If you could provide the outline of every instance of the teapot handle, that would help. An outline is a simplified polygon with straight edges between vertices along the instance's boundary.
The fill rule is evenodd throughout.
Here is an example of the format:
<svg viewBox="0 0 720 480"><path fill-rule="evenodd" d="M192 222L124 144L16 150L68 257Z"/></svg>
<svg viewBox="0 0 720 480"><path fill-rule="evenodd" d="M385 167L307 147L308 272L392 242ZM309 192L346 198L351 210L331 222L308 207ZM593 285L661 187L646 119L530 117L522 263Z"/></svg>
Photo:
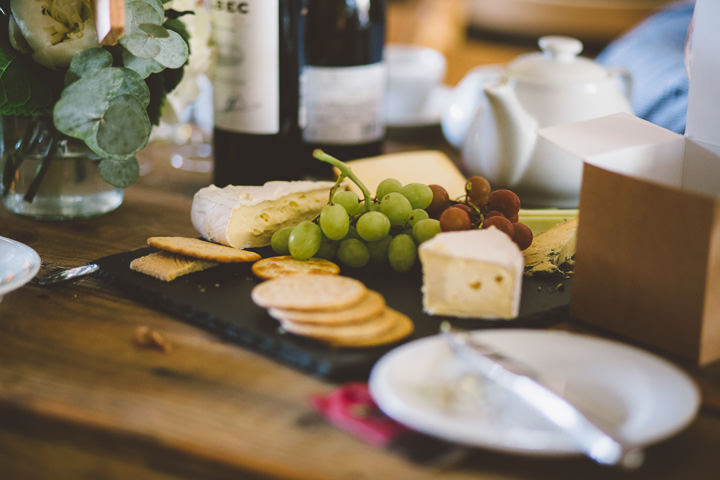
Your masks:
<svg viewBox="0 0 720 480"><path fill-rule="evenodd" d="M502 65L482 65L474 68L460 81L452 92L449 100L442 114L441 123L443 133L448 142L456 148L462 148L473 120L477 115L483 99L483 85L490 81L498 80L506 69Z"/></svg>
<svg viewBox="0 0 720 480"><path fill-rule="evenodd" d="M610 67L606 70L608 70L609 74L614 77L619 81L623 93L630 103L631 100L632 92L632 75L630 71L623 67Z"/></svg>

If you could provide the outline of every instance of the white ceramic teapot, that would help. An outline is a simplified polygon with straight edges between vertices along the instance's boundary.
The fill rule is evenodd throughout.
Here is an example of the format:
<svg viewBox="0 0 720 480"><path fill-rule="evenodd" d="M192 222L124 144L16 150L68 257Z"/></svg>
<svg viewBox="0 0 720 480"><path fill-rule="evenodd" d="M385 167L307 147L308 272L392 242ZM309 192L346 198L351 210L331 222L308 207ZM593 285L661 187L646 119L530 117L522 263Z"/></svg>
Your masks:
<svg viewBox="0 0 720 480"><path fill-rule="evenodd" d="M486 176L494 188L510 188L520 194L525 206L573 207L577 205L582 173L582 163L537 135L540 128L598 117L617 112L631 112L629 100L631 85L630 73L621 69L609 69L579 55L583 47L580 41L569 37L549 36L540 38L539 43L542 52L521 56L505 67L486 66L473 69L456 87L442 119L443 132L451 144L462 149L464 163L470 173Z"/></svg>

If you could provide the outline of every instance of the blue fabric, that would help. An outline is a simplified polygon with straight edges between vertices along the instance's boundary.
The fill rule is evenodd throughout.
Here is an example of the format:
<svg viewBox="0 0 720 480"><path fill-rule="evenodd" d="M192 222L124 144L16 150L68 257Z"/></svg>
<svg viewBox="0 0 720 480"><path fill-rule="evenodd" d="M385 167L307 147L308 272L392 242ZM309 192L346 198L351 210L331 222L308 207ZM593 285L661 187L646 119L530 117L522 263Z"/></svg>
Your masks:
<svg viewBox="0 0 720 480"><path fill-rule="evenodd" d="M694 2L681 2L673 4L660 10L608 45L596 58L598 62L608 66L617 66L626 68L631 72L633 79L633 88L631 102L635 114L642 118L676 132L683 134L685 127L688 92L688 79L684 61L684 46L693 11Z"/></svg>

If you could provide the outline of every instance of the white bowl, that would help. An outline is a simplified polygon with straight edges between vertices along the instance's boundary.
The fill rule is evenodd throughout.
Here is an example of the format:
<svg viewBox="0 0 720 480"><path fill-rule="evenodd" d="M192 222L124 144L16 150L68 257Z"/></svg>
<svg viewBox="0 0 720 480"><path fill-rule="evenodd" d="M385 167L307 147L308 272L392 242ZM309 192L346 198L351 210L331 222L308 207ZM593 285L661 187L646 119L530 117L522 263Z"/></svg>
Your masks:
<svg viewBox="0 0 720 480"><path fill-rule="evenodd" d="M41 260L36 251L24 244L8 238L0 237L0 303L5 294L19 288L28 282L36 275L40 268L41 264Z"/></svg>

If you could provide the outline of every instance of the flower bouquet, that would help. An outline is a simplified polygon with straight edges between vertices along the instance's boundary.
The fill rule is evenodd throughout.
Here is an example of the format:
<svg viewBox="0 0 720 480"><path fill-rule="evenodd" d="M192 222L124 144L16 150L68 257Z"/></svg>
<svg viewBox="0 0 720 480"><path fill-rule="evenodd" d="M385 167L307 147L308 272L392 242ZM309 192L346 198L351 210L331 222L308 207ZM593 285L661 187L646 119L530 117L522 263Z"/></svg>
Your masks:
<svg viewBox="0 0 720 480"><path fill-rule="evenodd" d="M33 178L24 193L24 201L31 202L60 147L68 150L68 142L79 143L90 152L102 179L113 187L121 189L133 184L140 173L135 154L146 145L153 125L158 125L164 99L180 82L189 53L189 35L180 17L188 13L165 8L166 0L0 0L0 114L4 118L23 119L24 128L17 132L17 122L3 130L2 192L5 197L12 190L25 157L31 153L40 158Z"/></svg>

